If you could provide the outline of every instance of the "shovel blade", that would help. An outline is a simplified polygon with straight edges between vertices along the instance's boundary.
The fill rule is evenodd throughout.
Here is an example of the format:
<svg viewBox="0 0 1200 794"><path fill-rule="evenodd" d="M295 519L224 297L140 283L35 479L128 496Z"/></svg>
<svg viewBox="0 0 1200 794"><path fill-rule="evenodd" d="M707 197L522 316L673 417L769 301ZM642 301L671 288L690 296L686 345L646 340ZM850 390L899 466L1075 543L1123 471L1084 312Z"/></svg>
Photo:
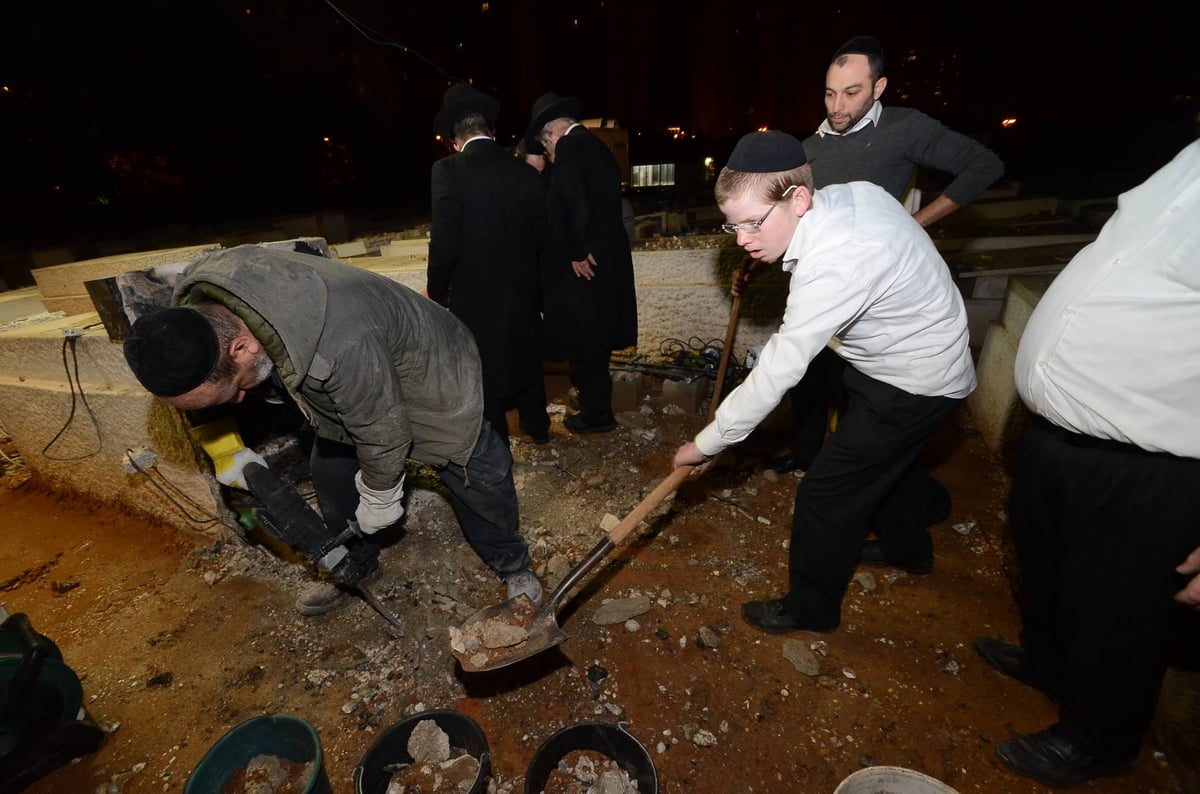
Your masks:
<svg viewBox="0 0 1200 794"><path fill-rule="evenodd" d="M560 644L567 636L557 625L553 603L547 603L540 611L524 594L501 603L481 609L468 618L459 629L451 629L451 651L466 672L484 672L508 666Z"/></svg>

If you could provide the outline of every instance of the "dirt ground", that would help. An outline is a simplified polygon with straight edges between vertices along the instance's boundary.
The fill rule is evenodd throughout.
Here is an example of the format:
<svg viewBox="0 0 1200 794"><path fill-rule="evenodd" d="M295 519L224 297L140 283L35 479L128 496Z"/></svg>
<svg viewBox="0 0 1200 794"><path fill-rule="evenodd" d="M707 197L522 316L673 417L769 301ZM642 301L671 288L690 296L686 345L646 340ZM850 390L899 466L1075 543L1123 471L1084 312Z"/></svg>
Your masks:
<svg viewBox="0 0 1200 794"><path fill-rule="evenodd" d="M110 735L101 750L51 774L28 791L119 793L178 791L204 754L231 726L272 711L302 716L318 730L333 791L352 792L352 771L384 729L425 708L458 709L479 721L491 749L493 791L518 793L535 751L556 729L585 720L622 722L652 756L663 792L832 792L847 775L871 764L903 766L934 776L961 792L1033 792L1045 789L1007 771L994 755L997 742L1053 723L1056 709L1037 693L989 670L970 648L980 633L1017 638L1005 512L1008 476L975 432L966 410L935 437L928 461L955 497L951 519L935 528L936 565L928 577L864 568L849 590L840 629L828 634L765 635L741 622L739 608L745 600L778 595L786 585L786 548L796 476L768 477L762 460L776 452L781 436L762 431L722 457L718 468L687 484L596 569L558 616L569 638L557 649L492 673L464 674L449 653L447 628L502 597L502 587L464 544L446 502L411 472L406 531L383 550L383 575L371 587L406 625L398 634L359 599L350 599L331 614L305 619L292 608L297 593L311 580L302 567L232 533L216 543L11 476L0 494L0 605L27 614L82 679L85 709ZM672 451L702 426L704 416L670 411L653 385L640 410L619 415L621 427L611 435L570 436L555 414L551 445L513 444L524 532L545 578L553 584L601 538L607 525L628 512L668 474ZM1170 757L1147 745L1136 773L1083 787L1094 792L1182 792L1182 772ZM628 623L599 626L591 618L606 601L647 595L650 609ZM820 672L806 676L784 656L785 644L796 639L816 654Z"/></svg>

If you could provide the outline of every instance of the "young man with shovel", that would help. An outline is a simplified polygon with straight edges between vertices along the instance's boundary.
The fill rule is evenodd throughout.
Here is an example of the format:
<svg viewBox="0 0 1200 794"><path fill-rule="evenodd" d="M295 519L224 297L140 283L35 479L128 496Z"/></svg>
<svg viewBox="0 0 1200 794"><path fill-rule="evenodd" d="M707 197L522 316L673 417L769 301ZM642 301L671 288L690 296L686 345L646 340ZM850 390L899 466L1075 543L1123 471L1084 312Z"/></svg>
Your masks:
<svg viewBox="0 0 1200 794"><path fill-rule="evenodd" d="M778 131L749 133L740 140L716 182L715 197L728 222L724 226L755 261L779 262L792 277L782 327L769 339L748 378L721 403L712 422L674 455L675 466L696 465L699 472L721 450L746 438L804 375L811 361L836 336L839 354L848 364L843 377L848 406L796 490L790 549L790 588L782 598L744 603L742 613L747 623L766 632L829 631L839 626L841 603L869 529L876 530L891 559L915 565L932 554L924 511L934 480L918 463L927 441L975 387L964 304L943 260L922 227L882 187L862 182L814 190L811 171L799 139Z"/></svg>

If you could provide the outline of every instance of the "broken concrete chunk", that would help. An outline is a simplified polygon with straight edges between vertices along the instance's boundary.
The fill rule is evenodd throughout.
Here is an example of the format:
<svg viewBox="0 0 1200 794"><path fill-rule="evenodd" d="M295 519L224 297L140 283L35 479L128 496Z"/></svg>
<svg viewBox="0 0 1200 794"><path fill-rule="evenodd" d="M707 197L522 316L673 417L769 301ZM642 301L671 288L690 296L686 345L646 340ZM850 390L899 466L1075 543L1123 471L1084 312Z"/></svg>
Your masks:
<svg viewBox="0 0 1200 794"><path fill-rule="evenodd" d="M448 735L431 719L419 721L410 735L407 745L407 750L415 763L441 763L450 759L450 745Z"/></svg>
<svg viewBox="0 0 1200 794"><path fill-rule="evenodd" d="M641 595L623 599L616 599L605 604L598 608L592 617L592 622L597 625L612 625L624 622L648 612L651 606L651 600L649 596Z"/></svg>
<svg viewBox="0 0 1200 794"><path fill-rule="evenodd" d="M820 665L815 655L804 642L794 639L784 641L783 648L783 657L795 666L798 671L809 677L817 676L820 671Z"/></svg>

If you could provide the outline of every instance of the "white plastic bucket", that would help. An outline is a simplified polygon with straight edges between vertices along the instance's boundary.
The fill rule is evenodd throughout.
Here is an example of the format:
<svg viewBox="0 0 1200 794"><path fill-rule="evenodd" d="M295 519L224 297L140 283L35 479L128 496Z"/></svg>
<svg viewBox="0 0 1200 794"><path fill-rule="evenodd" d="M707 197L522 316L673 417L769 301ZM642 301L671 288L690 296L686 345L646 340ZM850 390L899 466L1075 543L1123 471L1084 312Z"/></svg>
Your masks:
<svg viewBox="0 0 1200 794"><path fill-rule="evenodd" d="M932 777L906 768L890 766L872 766L858 771L845 778L834 790L833 794L959 794L955 789Z"/></svg>

